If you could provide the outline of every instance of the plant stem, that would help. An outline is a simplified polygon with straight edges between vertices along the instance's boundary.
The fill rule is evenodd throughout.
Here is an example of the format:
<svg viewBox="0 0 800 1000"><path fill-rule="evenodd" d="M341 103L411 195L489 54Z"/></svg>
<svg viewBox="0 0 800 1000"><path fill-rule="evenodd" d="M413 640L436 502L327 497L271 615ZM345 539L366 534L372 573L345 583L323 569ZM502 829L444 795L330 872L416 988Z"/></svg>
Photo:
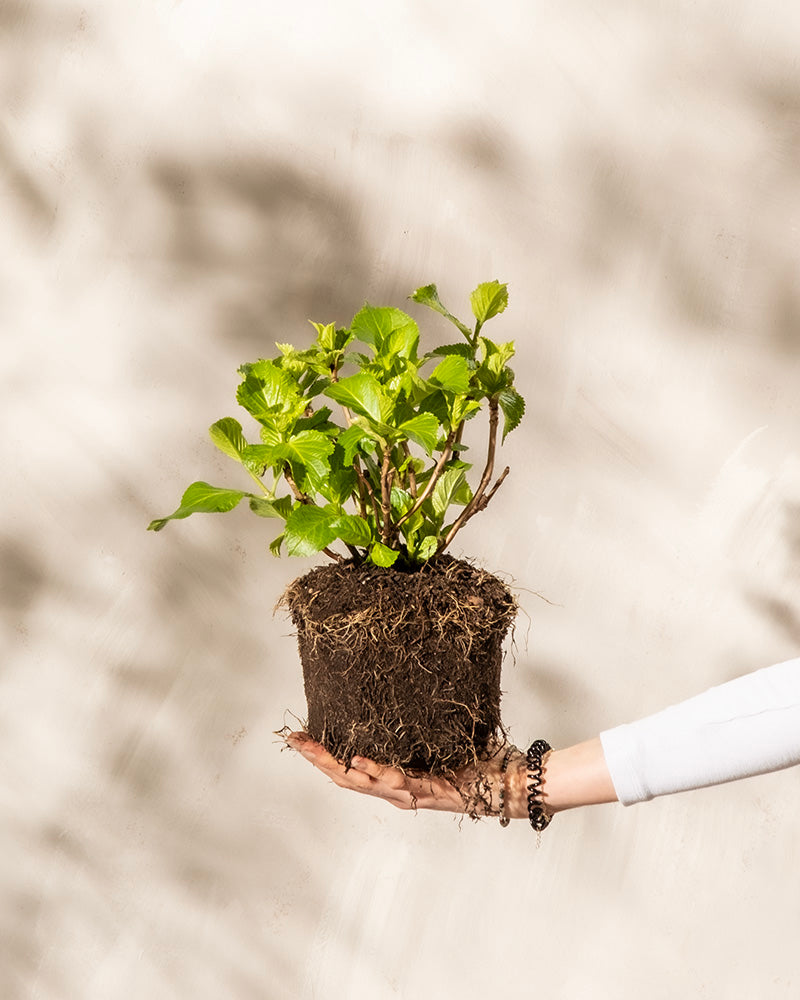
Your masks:
<svg viewBox="0 0 800 1000"><path fill-rule="evenodd" d="M381 473L381 502L382 516L381 539L384 544L389 544L391 536L391 502L390 497L393 468L390 472L391 448L388 444L384 449Z"/></svg>
<svg viewBox="0 0 800 1000"><path fill-rule="evenodd" d="M438 550L439 554L448 546L460 529L473 514L484 507L507 474L507 469L502 475L493 488L489 496L484 500L484 493L492 477L494 465L499 414L499 406L497 398L493 397L489 399L489 438L487 452L487 459L479 485L472 499L467 505L454 523L445 539L440 545Z"/></svg>
<svg viewBox="0 0 800 1000"><path fill-rule="evenodd" d="M434 488L442 473L444 466L449 459L452 453L452 446L456 433L456 429L453 429L448 435L441 455L425 487L414 504L396 523L393 527L398 528L421 507Z"/></svg>
<svg viewBox="0 0 800 1000"><path fill-rule="evenodd" d="M359 484L366 490L372 502L376 517L376 520L379 526L382 524L381 513L381 509L374 492L372 486L357 463L354 467L359 480ZM366 519L366 510L364 509L364 516Z"/></svg>
<svg viewBox="0 0 800 1000"><path fill-rule="evenodd" d="M417 498L417 490L416 477L411 454L408 444L405 440L402 444L403 451L408 461L407 465L409 490L413 498Z"/></svg>

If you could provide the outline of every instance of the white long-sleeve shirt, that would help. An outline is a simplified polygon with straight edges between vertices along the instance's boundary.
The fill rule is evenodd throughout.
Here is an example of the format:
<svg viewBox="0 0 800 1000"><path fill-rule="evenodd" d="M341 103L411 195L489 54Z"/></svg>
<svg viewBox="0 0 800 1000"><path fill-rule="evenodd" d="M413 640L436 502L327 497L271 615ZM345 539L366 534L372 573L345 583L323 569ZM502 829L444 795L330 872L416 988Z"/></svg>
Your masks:
<svg viewBox="0 0 800 1000"><path fill-rule="evenodd" d="M620 802L629 805L658 796L730 781L800 764L800 662L798 658L757 671L721 685L641 720L605 731L600 736L607 764Z"/></svg>

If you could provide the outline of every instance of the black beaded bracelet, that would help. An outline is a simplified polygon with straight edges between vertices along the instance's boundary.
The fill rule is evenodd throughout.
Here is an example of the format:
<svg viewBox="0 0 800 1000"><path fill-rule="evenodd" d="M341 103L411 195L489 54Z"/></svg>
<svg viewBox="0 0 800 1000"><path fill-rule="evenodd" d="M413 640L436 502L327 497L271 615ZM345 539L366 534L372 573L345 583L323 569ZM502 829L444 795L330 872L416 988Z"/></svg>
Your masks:
<svg viewBox="0 0 800 1000"><path fill-rule="evenodd" d="M549 824L552 817L546 811L541 797L542 773L544 761L552 749L549 743L541 739L537 739L531 744L526 754L527 767L528 811L529 820L532 827L537 833L541 833Z"/></svg>

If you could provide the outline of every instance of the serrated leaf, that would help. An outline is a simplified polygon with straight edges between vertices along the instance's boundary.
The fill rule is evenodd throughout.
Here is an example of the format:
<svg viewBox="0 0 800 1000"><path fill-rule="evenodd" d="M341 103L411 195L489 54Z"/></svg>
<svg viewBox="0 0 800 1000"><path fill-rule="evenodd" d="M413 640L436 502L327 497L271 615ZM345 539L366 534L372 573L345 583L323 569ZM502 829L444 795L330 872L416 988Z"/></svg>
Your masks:
<svg viewBox="0 0 800 1000"><path fill-rule="evenodd" d="M384 567L388 567L392 566L399 556L399 552L390 548L379 542L376 542L369 551L369 560L376 565Z"/></svg>
<svg viewBox="0 0 800 1000"><path fill-rule="evenodd" d="M288 554L292 556L308 556L320 551L336 539L336 532L332 525L333 517L330 511L313 505L303 504L294 509L287 519L284 535Z"/></svg>
<svg viewBox="0 0 800 1000"><path fill-rule="evenodd" d="M264 445L249 445L244 448L241 455L242 464L251 472L258 477L262 476L267 469L278 466L281 460L280 456L276 454L276 445L262 444Z"/></svg>
<svg viewBox="0 0 800 1000"><path fill-rule="evenodd" d="M525 400L512 386L501 391L498 396L498 402L504 414L504 423L502 440L504 441L507 434L518 426L525 411Z"/></svg>
<svg viewBox="0 0 800 1000"><path fill-rule="evenodd" d="M241 424L233 418L227 417L219 420L208 429L212 441L223 453L236 460L242 462L242 453L247 444L243 434Z"/></svg>
<svg viewBox="0 0 800 1000"><path fill-rule="evenodd" d="M296 384L289 374L271 361L262 360L241 367L245 377L237 390L237 400L254 416L258 417L276 410L285 411L291 403L297 401L299 394Z"/></svg>
<svg viewBox="0 0 800 1000"><path fill-rule="evenodd" d="M356 454L360 451L361 447L366 444L373 444L375 441L375 435L360 425L355 423L351 427L341 433L336 442L342 447L344 454L344 465L352 465Z"/></svg>
<svg viewBox="0 0 800 1000"><path fill-rule="evenodd" d="M293 505L291 497L286 496L273 501L263 497L252 496L249 502L250 509L259 516L269 518L280 518L285 520L291 512Z"/></svg>
<svg viewBox="0 0 800 1000"><path fill-rule="evenodd" d="M285 534L281 533L270 543L269 548L273 556L280 557L281 552L280 551L285 538Z"/></svg>
<svg viewBox="0 0 800 1000"><path fill-rule="evenodd" d="M495 280L481 284L470 294L470 300L473 313L478 323L482 324L505 310L508 303L508 285Z"/></svg>
<svg viewBox="0 0 800 1000"><path fill-rule="evenodd" d="M366 521L359 516L346 514L339 517L331 523L338 537L346 544L356 546L367 547L372 540L372 532Z"/></svg>
<svg viewBox="0 0 800 1000"><path fill-rule="evenodd" d="M443 517L450 505L456 503L463 505L469 502L469 488L466 483L465 474L463 468L447 468L437 481L431 494L431 501L434 512L439 518Z"/></svg>
<svg viewBox="0 0 800 1000"><path fill-rule="evenodd" d="M444 358L436 367L430 375L430 382L438 385L449 392L461 395L466 394L470 387L470 373L466 359L458 355L451 355Z"/></svg>
<svg viewBox="0 0 800 1000"><path fill-rule="evenodd" d="M351 410L377 423L385 422L391 411L392 404L383 391L381 385L375 377L366 373L360 373L340 380L328 386L324 393L330 398Z"/></svg>
<svg viewBox="0 0 800 1000"><path fill-rule="evenodd" d="M332 502L340 505L345 503L354 493L357 489L357 479L353 468L343 468L331 471L321 489L324 495Z"/></svg>
<svg viewBox="0 0 800 1000"><path fill-rule="evenodd" d="M191 484L184 493L179 506L172 514L166 517L154 520L148 525L148 530L160 531L170 520L185 518L195 513L217 513L229 511L236 507L245 494L243 491L232 490L225 488L214 487L203 481L198 481Z"/></svg>
<svg viewBox="0 0 800 1000"><path fill-rule="evenodd" d="M435 284L430 284L419 288L409 297L414 301L426 306L430 308L446 318L456 326L469 341L472 337L472 331L445 308L440 299L438 294L438 290Z"/></svg>
<svg viewBox="0 0 800 1000"><path fill-rule="evenodd" d="M303 490L308 487L317 491L330 473L329 458L334 449L335 445L331 438L319 431L305 430L295 435L288 441L276 446L274 452L276 456L289 462L297 478L305 478L307 483L298 483Z"/></svg>
<svg viewBox="0 0 800 1000"><path fill-rule="evenodd" d="M432 350L425 356L425 360L435 356L443 357L453 355L458 355L467 359L472 358L473 354L472 348L469 344L461 343L442 345Z"/></svg>
<svg viewBox="0 0 800 1000"><path fill-rule="evenodd" d="M390 494L391 511L395 518L403 516L414 504L414 497L406 490L396 487L392 487Z"/></svg>
<svg viewBox="0 0 800 1000"><path fill-rule="evenodd" d="M416 321L402 310L392 307L374 307L367 304L354 317L351 326L352 333L375 350L376 354L390 357L397 356L409 359L416 357L416 349L419 339L419 331Z"/></svg>
<svg viewBox="0 0 800 1000"><path fill-rule="evenodd" d="M419 444L430 455L436 446L438 438L439 420L431 413L422 413L400 424L398 429L407 437Z"/></svg>
<svg viewBox="0 0 800 1000"><path fill-rule="evenodd" d="M327 352L335 349L335 342L336 328L335 323L331 323L324 325L310 320L311 325L316 329L317 333L316 341L319 347Z"/></svg>
<svg viewBox="0 0 800 1000"><path fill-rule="evenodd" d="M438 537L435 535L429 535L423 538L416 550L416 556L419 561L426 561L436 554L438 547Z"/></svg>

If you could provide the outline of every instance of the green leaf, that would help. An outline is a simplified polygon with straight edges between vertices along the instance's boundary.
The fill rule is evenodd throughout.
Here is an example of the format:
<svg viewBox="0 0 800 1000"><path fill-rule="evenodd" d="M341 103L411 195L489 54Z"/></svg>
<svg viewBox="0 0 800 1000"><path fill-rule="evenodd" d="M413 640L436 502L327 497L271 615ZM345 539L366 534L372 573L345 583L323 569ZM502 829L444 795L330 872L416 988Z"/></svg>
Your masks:
<svg viewBox="0 0 800 1000"><path fill-rule="evenodd" d="M275 447L274 451L276 456L289 462L301 489L318 490L330 473L329 457L333 452L335 445L331 438L319 431L311 430L304 430L295 435L288 441Z"/></svg>
<svg viewBox="0 0 800 1000"><path fill-rule="evenodd" d="M439 518L443 517L450 505L454 503L463 505L469 502L470 497L465 475L463 468L447 468L437 481L431 494L431 501L434 512Z"/></svg>
<svg viewBox="0 0 800 1000"><path fill-rule="evenodd" d="M468 340L472 340L472 331L446 309L439 298L438 291L435 284L430 284L417 289L410 297L414 301L426 306L441 314L456 326Z"/></svg>
<svg viewBox="0 0 800 1000"><path fill-rule="evenodd" d="M436 554L438 547L438 537L435 535L429 535L423 538L416 551L416 556L419 561L426 561Z"/></svg>
<svg viewBox="0 0 800 1000"><path fill-rule="evenodd" d="M354 423L351 427L341 433L336 441L344 451L344 465L352 465L356 454L360 451L365 444L375 444L375 435L371 432L359 424Z"/></svg>
<svg viewBox="0 0 800 1000"><path fill-rule="evenodd" d="M504 414L504 424L502 440L504 441L507 434L518 426L525 411L525 400L512 386L501 391L498 396L498 402Z"/></svg>
<svg viewBox="0 0 800 1000"><path fill-rule="evenodd" d="M236 507L245 494L245 492L212 486L205 482L199 481L190 485L184 493L179 507L170 515L164 518L153 520L148 526L148 530L160 531L169 520L185 518L195 513L208 513L227 512Z"/></svg>
<svg viewBox="0 0 800 1000"><path fill-rule="evenodd" d="M274 556L279 557L281 553L281 546L285 539L285 534L281 533L269 544L270 551Z"/></svg>
<svg viewBox="0 0 800 1000"><path fill-rule="evenodd" d="M357 546L367 547L372 542L372 532L366 521L359 516L346 514L339 517L332 522L337 537L347 544Z"/></svg>
<svg viewBox="0 0 800 1000"><path fill-rule="evenodd" d="M325 394L335 401L361 415L365 416L376 423L385 422L391 412L392 406L391 400L385 395L379 382L374 376L366 373L360 373L340 380L326 387Z"/></svg>
<svg viewBox="0 0 800 1000"><path fill-rule="evenodd" d="M458 355L470 360L473 356L473 350L469 344L461 343L454 344L442 345L430 351L425 357L425 359L436 356L443 357L451 355Z"/></svg>
<svg viewBox="0 0 800 1000"><path fill-rule="evenodd" d="M273 501L263 497L252 496L249 502L250 509L256 514L262 517L287 519L292 510L293 504L292 497L286 496Z"/></svg>
<svg viewBox="0 0 800 1000"><path fill-rule="evenodd" d="M247 444L243 434L241 424L233 418L225 417L213 424L209 429L210 436L214 444L225 454L238 461L242 462L242 453Z"/></svg>
<svg viewBox="0 0 800 1000"><path fill-rule="evenodd" d="M261 360L252 364L242 366L241 370L245 377L237 390L237 401L255 417L269 416L276 411L280 412L285 411L298 402L300 394L296 384L289 374L270 361Z"/></svg>
<svg viewBox="0 0 800 1000"><path fill-rule="evenodd" d="M331 471L321 489L324 494L330 501L340 505L346 502L357 490L357 478L355 472L352 468L344 468Z"/></svg>
<svg viewBox="0 0 800 1000"><path fill-rule="evenodd" d="M415 501L411 493L398 487L392 487L390 495L390 499L391 511L396 519L402 516L413 507Z"/></svg>
<svg viewBox="0 0 800 1000"><path fill-rule="evenodd" d="M390 548L379 542L376 542L369 551L369 560L376 565L384 567L392 566L399 556L399 552Z"/></svg>
<svg viewBox="0 0 800 1000"><path fill-rule="evenodd" d="M316 342L322 350L329 351L336 349L336 328L335 323L331 323L324 325L313 321L309 321L316 330L317 334Z"/></svg>
<svg viewBox="0 0 800 1000"><path fill-rule="evenodd" d="M408 359L415 358L419 336L419 330L415 320L403 311L393 307L374 307L367 304L354 317L351 326L352 333L361 340L373 347L377 355L398 356Z"/></svg>
<svg viewBox="0 0 800 1000"><path fill-rule="evenodd" d="M436 367L430 376L430 381L450 392L462 395L468 393L470 386L470 374L467 360L459 355L451 355L444 358Z"/></svg>
<svg viewBox="0 0 800 1000"><path fill-rule="evenodd" d="M323 549L336 539L336 531L332 525L334 519L330 511L313 505L303 504L295 508L287 519L285 533L286 550L290 556L309 556Z"/></svg>
<svg viewBox="0 0 800 1000"><path fill-rule="evenodd" d="M508 303L508 286L495 280L490 282L480 284L471 294L470 298L473 314L480 325L504 311Z"/></svg>
<svg viewBox="0 0 800 1000"><path fill-rule="evenodd" d="M439 428L439 420L431 413L422 413L398 425L399 429L404 435L417 443L430 455L436 446Z"/></svg>

